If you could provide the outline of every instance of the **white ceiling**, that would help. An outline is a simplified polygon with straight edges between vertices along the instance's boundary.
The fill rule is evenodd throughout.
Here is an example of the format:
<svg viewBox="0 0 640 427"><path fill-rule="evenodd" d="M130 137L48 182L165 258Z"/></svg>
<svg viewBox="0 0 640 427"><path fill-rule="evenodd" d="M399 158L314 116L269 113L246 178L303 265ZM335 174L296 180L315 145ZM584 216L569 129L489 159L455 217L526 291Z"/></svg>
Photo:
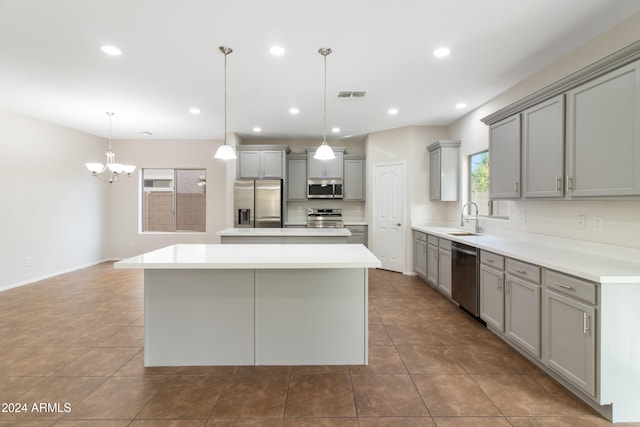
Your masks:
<svg viewBox="0 0 640 427"><path fill-rule="evenodd" d="M254 135L252 128L260 126L264 137L316 137L322 134L323 60L317 48L330 46L334 53L327 57L327 128L340 127L339 138L410 125L446 125L609 28L640 11L640 1L634 0L332 0L238 0L225 2L209 0L0 0L0 107L96 135L108 136L107 111L113 111L113 138L174 139L223 138L224 128L224 55L217 49L221 44L235 49L228 59L228 129L243 136ZM366 99L346 101L337 100L338 90L367 90ZM124 51L120 57L106 56L99 48L108 43ZM433 57L433 49L447 45L453 53L445 60ZM287 54L277 58L268 52L272 45L284 46ZM189 114L191 106L201 108L201 115ZM301 111L294 117L287 112L293 106ZM393 117L386 113L393 106L400 111ZM454 106L463 101L468 106L460 110Z"/></svg>

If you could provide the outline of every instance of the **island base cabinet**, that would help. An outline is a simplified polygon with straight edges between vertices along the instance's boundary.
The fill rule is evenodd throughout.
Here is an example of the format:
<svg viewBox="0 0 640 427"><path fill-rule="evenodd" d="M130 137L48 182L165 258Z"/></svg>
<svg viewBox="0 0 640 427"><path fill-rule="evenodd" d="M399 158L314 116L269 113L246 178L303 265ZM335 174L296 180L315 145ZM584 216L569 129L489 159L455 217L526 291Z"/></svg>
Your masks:
<svg viewBox="0 0 640 427"><path fill-rule="evenodd" d="M366 339L367 321L367 273L365 269L353 270L324 269L320 270L256 270L256 365L362 365L367 363L367 343Z"/></svg>
<svg viewBox="0 0 640 427"><path fill-rule="evenodd" d="M594 307L565 296L545 288L543 295L543 362L575 386L593 397L596 396L595 374L596 370L595 359L596 350L595 335L595 311Z"/></svg>
<svg viewBox="0 0 640 427"><path fill-rule="evenodd" d="M252 270L226 270L216 271L214 276L209 270L145 270L145 309L144 366L254 365L254 274ZM211 292L215 286L215 293Z"/></svg>
<svg viewBox="0 0 640 427"><path fill-rule="evenodd" d="M298 269L145 269L145 317L144 366L305 365L366 365L368 360L368 272L366 268L302 268Z"/></svg>

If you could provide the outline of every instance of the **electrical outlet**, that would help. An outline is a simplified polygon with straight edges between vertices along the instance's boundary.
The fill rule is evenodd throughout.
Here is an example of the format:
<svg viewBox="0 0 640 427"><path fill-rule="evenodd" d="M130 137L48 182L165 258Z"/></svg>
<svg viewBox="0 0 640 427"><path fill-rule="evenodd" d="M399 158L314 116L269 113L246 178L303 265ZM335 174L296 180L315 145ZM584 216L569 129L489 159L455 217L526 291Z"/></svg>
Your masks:
<svg viewBox="0 0 640 427"><path fill-rule="evenodd" d="M516 218L517 222L524 223L526 222L526 212L524 211L518 211L517 214Z"/></svg>
<svg viewBox="0 0 640 427"><path fill-rule="evenodd" d="M603 217L597 216L593 218L593 227L594 231L601 232L603 231Z"/></svg>
<svg viewBox="0 0 640 427"><path fill-rule="evenodd" d="M32 261L31 257L26 257L25 260L25 266L30 266L32 265Z"/></svg>
<svg viewBox="0 0 640 427"><path fill-rule="evenodd" d="M586 216L584 215L578 215L577 218L577 223L578 229L584 230L585 228L586 230Z"/></svg>

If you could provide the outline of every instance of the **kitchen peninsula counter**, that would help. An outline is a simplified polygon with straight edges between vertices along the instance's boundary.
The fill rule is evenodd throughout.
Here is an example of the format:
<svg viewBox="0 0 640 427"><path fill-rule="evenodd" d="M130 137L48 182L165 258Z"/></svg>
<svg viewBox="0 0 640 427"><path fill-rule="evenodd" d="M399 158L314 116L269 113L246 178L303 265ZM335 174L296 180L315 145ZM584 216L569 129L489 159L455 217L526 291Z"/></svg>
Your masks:
<svg viewBox="0 0 640 427"><path fill-rule="evenodd" d="M363 365L368 361L367 345L368 269L380 267L380 261L363 245L307 244L215 245L174 245L117 262L113 265L119 269L145 269L145 335L144 366L243 365Z"/></svg>
<svg viewBox="0 0 640 427"><path fill-rule="evenodd" d="M221 237L221 243L225 244L232 243L257 244L276 244L280 243L289 244L296 243L308 244L313 243L320 244L324 243L329 244L336 244L347 243L347 238L351 236L351 232L346 228L229 228L215 233Z"/></svg>

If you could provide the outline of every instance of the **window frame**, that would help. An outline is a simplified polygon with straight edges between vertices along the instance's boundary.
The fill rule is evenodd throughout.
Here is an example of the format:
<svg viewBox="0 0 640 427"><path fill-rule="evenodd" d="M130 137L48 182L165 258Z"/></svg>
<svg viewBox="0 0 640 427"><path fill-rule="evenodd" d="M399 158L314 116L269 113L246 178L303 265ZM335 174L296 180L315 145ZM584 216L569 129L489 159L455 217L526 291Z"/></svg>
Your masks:
<svg viewBox="0 0 640 427"><path fill-rule="evenodd" d="M480 151L472 153L467 156L467 200L471 202L475 202L472 196L472 191L473 187L472 183L473 161L474 156L486 154L487 158L487 166L490 167L490 156L489 149L485 149ZM495 215L496 207L496 203L509 203L505 200L495 200L491 199L489 190L490 186L490 174L488 173L487 189L488 205L488 213L479 215L480 217L487 218L509 220L509 215ZM471 215L471 204L467 208L466 215ZM506 205L502 208L509 212L509 205Z"/></svg>
<svg viewBox="0 0 640 427"><path fill-rule="evenodd" d="M139 215L140 221L139 232L142 234L177 234L195 233L199 234L206 233L207 212L206 193L206 176L207 172L206 168L201 167L187 168L140 168L140 198L140 206ZM203 178L199 178L200 182L197 184L203 186L202 192L205 196L204 207L203 230L198 230L178 229L179 220L178 215L178 197L179 191L178 176L180 171L201 171ZM145 206L148 208L148 203L145 203L146 192L163 192L172 194L172 213L173 219L172 230L147 230L145 226L145 220L147 213ZM168 171L172 171L172 179L162 178L156 179L145 177L145 170ZM150 181L170 181L169 186L148 187L144 185ZM151 188L155 190L148 190Z"/></svg>

